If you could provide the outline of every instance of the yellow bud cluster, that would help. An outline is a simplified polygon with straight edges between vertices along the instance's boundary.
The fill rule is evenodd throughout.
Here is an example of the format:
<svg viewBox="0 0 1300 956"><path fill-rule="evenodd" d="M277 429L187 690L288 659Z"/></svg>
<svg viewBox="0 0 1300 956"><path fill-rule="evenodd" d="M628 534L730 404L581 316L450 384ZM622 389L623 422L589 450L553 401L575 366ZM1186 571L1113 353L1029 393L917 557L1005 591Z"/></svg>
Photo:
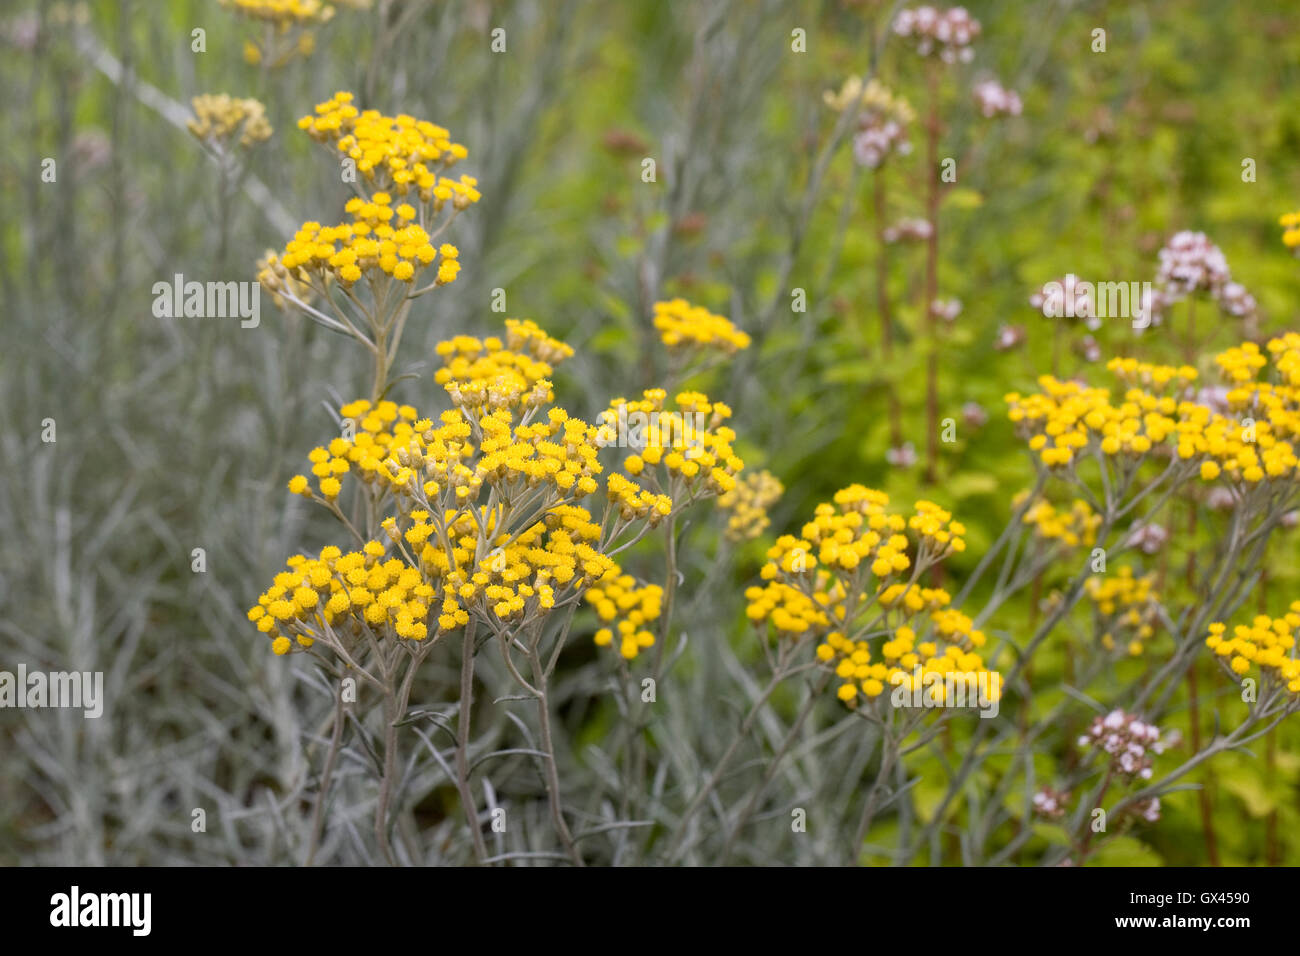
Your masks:
<svg viewBox="0 0 1300 956"><path fill-rule="evenodd" d="M481 199L476 178L463 176L457 181L438 175L468 155L463 145L451 141L449 132L441 126L403 114L388 116L374 110L361 111L353 103L353 94L339 91L330 99L317 105L314 114L302 117L297 124L316 141L333 145L339 153L355 162L357 169L371 186L391 190L403 196L414 189L422 203L430 204L436 213L449 201L456 210L463 209Z"/></svg>
<svg viewBox="0 0 1300 956"><path fill-rule="evenodd" d="M880 646L880 660L873 661L869 643L865 639L850 640L839 632L831 632L817 648L817 656L842 682L836 692L838 698L852 708L864 697L869 700L880 696L888 686L900 686L910 691L919 678L926 687L925 674L959 676L973 691L982 676L991 674L977 650L986 643L986 635L973 627L970 618L954 610L936 610L916 625L922 628L920 636L912 625L900 624ZM929 692L937 701L943 701L946 690L944 682L938 681ZM985 677L985 686L994 698L1001 681L990 681Z"/></svg>
<svg viewBox="0 0 1300 956"><path fill-rule="evenodd" d="M657 585L639 585L635 578L614 567L586 592L584 599L595 611L600 621L606 625L595 632L594 641L599 646L613 646L616 641L622 658L630 660L636 658L640 652L653 646L656 639L646 625L660 617L663 589Z"/></svg>
<svg viewBox="0 0 1300 956"><path fill-rule="evenodd" d="M400 448L404 448L417 434L415 422L418 414L413 407L384 400L374 406L367 400L359 400L343 406L339 413L348 425L347 431L352 437L336 437L327 446L314 448L307 457L312 464L311 474L317 478L319 495L327 501L334 501L341 493L341 479L351 473L367 483L381 481L387 484L393 479L384 463ZM314 498L307 476L299 475L290 480L289 491Z"/></svg>
<svg viewBox="0 0 1300 956"><path fill-rule="evenodd" d="M335 13L335 7L321 0L218 0L222 5L231 8L238 14L259 24L258 39L245 41L243 52L245 60L250 64L273 68L280 68L298 56L306 57L311 55L315 48L314 28L332 20ZM339 0L347 5L356 6L358 0Z"/></svg>
<svg viewBox="0 0 1300 956"><path fill-rule="evenodd" d="M1295 250L1300 248L1300 211L1286 213L1279 217L1279 224L1284 230L1282 237L1283 244L1288 248Z"/></svg>
<svg viewBox="0 0 1300 956"><path fill-rule="evenodd" d="M646 519L652 528L657 525L672 513L673 499L669 496L644 489L635 482L618 473L611 473L607 479L607 489L609 500L623 521Z"/></svg>
<svg viewBox="0 0 1300 956"><path fill-rule="evenodd" d="M666 394L663 389L644 390L642 400L615 399L600 417L597 439L603 446L616 445L631 446L638 451L625 460L624 468L631 476L642 476L653 485L666 488L673 499L688 503L707 497L715 497L733 490L744 463L733 451L735 432L722 424L733 415L730 407L697 392L683 392L675 396L673 409L665 407Z"/></svg>
<svg viewBox="0 0 1300 956"><path fill-rule="evenodd" d="M965 527L933 502L919 501L910 517L890 511L886 493L854 484L836 493L833 502L820 504L798 535L781 535L767 552L767 562L759 573L765 584L747 589L748 617L757 624L768 623L782 636L794 637L838 631L849 634L874 605L905 619L927 609L936 614L943 613L951 599L945 591L917 586L914 574L964 547ZM912 570L911 580L902 576Z"/></svg>
<svg viewBox="0 0 1300 956"><path fill-rule="evenodd" d="M257 264L257 278L262 287L270 294L276 307L283 310L286 306L285 297L290 296L305 304L310 304L314 297L314 292L308 284L295 278L283 264L274 250L267 250Z"/></svg>
<svg viewBox="0 0 1300 956"><path fill-rule="evenodd" d="M287 246L280 258L281 264L301 281L337 281L348 288L367 274L374 278L386 276L412 284L418 275L438 260L435 284L441 286L455 281L460 269L458 248L448 243L435 247L429 233L414 220L417 212L405 203L394 208L389 193L375 192L369 201L354 196L344 207L353 217L352 222L329 227L313 222L304 223Z"/></svg>
<svg viewBox="0 0 1300 956"><path fill-rule="evenodd" d="M579 590L604 577L615 564L597 548L601 530L584 508L557 504L540 519L514 536L496 528L493 512L480 510L450 511L436 517L422 508L410 511L411 526L402 531L395 520L387 526L390 536L413 556L422 575L439 585L444 596L442 614L457 616L473 608L499 622L519 626L551 610L569 589Z"/></svg>
<svg viewBox="0 0 1300 956"><path fill-rule="evenodd" d="M236 142L242 147L250 147L270 138L272 129L266 117L265 108L258 100L234 98L225 93L198 95L191 100L195 117L187 122L187 129L199 140L220 149L226 149Z"/></svg>
<svg viewBox="0 0 1300 956"><path fill-rule="evenodd" d="M782 582L773 580L762 586L752 586L745 590L748 618L756 624L767 622L777 633L779 637L799 638L811 633L821 633L832 625L820 598L824 596L830 604L830 593L819 589L811 596L803 590ZM830 582L830 576L825 571L816 574L817 584L824 587Z"/></svg>
<svg viewBox="0 0 1300 956"><path fill-rule="evenodd" d="M1226 635L1226 625L1217 622L1210 625L1206 644L1238 678L1244 678L1254 667L1265 684L1282 683L1291 694L1300 694L1300 661L1295 658L1296 633L1300 626L1300 600L1291 604L1288 613L1275 619L1264 615L1255 616L1249 625L1235 625L1230 637Z"/></svg>
<svg viewBox="0 0 1300 956"><path fill-rule="evenodd" d="M1119 647L1131 656L1140 656L1155 632L1159 598L1154 586L1154 574L1136 578L1131 568L1126 566L1120 568L1117 574L1103 578L1091 577L1086 582L1086 592L1097 613L1102 646L1109 650Z"/></svg>
<svg viewBox="0 0 1300 956"><path fill-rule="evenodd" d="M729 514L725 535L733 542L755 539L770 525L768 510L784 492L783 484L767 470L754 473L745 473L738 479L735 487L718 498L718 506Z"/></svg>
<svg viewBox="0 0 1300 956"><path fill-rule="evenodd" d="M680 298L655 303L653 320L655 328L660 332L663 343L671 348L684 347L716 349L728 355L749 347L752 338L738 329L726 318L713 313L705 308L693 305Z"/></svg>
<svg viewBox="0 0 1300 956"><path fill-rule="evenodd" d="M1033 528L1038 537L1048 541L1059 542L1069 549L1081 546L1090 547L1095 544L1097 532L1102 520L1101 515L1097 514L1088 503L1080 499L1073 500L1068 509L1059 509L1045 499L1040 499L1029 506L1022 518L1022 523ZM1023 492L1013 503L1018 507L1023 501Z"/></svg>
<svg viewBox="0 0 1300 956"><path fill-rule="evenodd" d="M951 553L962 553L965 549L965 537L966 529L963 523L953 520L951 513L932 502L922 500L915 503L916 513L908 519L908 527L919 535L922 546L928 548L932 553L945 556Z"/></svg>
<svg viewBox="0 0 1300 956"><path fill-rule="evenodd" d="M1266 482L1295 481L1300 475L1295 442L1300 436L1300 336L1291 333L1268 342L1267 355L1251 342L1225 351L1215 361L1230 386L1226 399L1230 409L1243 415L1240 419L1224 415L1205 404L1181 396L1197 377L1192 368L1151 365L1131 359L1115 359L1109 367L1130 386L1116 402L1108 389L1091 387L1046 376L1039 379L1041 391L1032 395L1008 394L1009 418L1016 423L1044 466L1069 469L1086 449L1132 464L1157 450L1198 465L1202 481L1224 480L1243 489ZM1281 382L1256 381L1270 362ZM1173 389L1174 395L1151 392Z"/></svg>
<svg viewBox="0 0 1300 956"><path fill-rule="evenodd" d="M335 12L334 8L321 0L220 0L221 4L232 8L239 14L252 19L270 23L283 31L291 26L310 24L322 24L331 20Z"/></svg>
<svg viewBox="0 0 1300 956"><path fill-rule="evenodd" d="M436 591L417 570L395 557L384 560L385 546L377 541L369 541L361 551L343 553L337 546L325 547L315 559L299 555L288 559L287 570L276 575L272 586L262 594L247 616L272 641L272 650L278 655L310 647L319 639L358 638L366 628L376 635L420 641L429 635L427 619Z"/></svg>
<svg viewBox="0 0 1300 956"><path fill-rule="evenodd" d="M555 365L572 355L572 348L548 335L531 320L508 319L506 340L491 336L482 340L469 336L459 336L439 343L435 350L445 365L435 373L435 381L447 388L455 405L469 409L510 407L520 403L535 406L554 400L553 387L549 379Z"/></svg>
<svg viewBox="0 0 1300 956"><path fill-rule="evenodd" d="M1198 378L1198 372L1191 366L1172 366L1142 362L1132 357L1123 358L1117 356L1108 362L1107 367L1121 381L1129 385L1147 387L1164 392L1172 386L1175 390L1184 389Z"/></svg>
<svg viewBox="0 0 1300 956"><path fill-rule="evenodd" d="M915 117L914 111L905 99L892 93L876 79L872 79L864 86L861 78L852 74L845 81L839 91L824 91L823 102L834 112L857 109L874 112L903 124L911 123Z"/></svg>

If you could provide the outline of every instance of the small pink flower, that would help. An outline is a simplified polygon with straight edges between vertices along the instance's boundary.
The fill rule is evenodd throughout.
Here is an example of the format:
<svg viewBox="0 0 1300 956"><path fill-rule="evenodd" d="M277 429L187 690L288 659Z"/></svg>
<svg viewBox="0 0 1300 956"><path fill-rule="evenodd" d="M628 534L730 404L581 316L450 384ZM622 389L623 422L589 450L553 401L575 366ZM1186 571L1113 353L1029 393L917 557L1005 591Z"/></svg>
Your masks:
<svg viewBox="0 0 1300 956"><path fill-rule="evenodd" d="M930 312L933 317L938 318L950 323L954 321L960 314L962 310L962 303L956 298L949 299L936 299L930 303Z"/></svg>
<svg viewBox="0 0 1300 956"><path fill-rule="evenodd" d="M1025 340L1026 334L1023 326L1004 323L998 327L994 342L994 348L999 351L1008 351L1022 344Z"/></svg>
<svg viewBox="0 0 1300 956"><path fill-rule="evenodd" d="M985 118L993 118L999 116L1019 116L1022 111L1022 102L1017 93L1004 87L995 80L986 80L975 85L973 89L974 98L978 109Z"/></svg>
<svg viewBox="0 0 1300 956"><path fill-rule="evenodd" d="M979 428L987 424L989 417L988 412L978 403L972 401L965 403L962 407L962 415L964 424L972 428Z"/></svg>
<svg viewBox="0 0 1300 956"><path fill-rule="evenodd" d="M916 463L918 458L913 442L905 442L903 445L888 449L885 454L886 461L894 467L907 468L913 467Z"/></svg>
<svg viewBox="0 0 1300 956"><path fill-rule="evenodd" d="M853 140L854 157L859 164L873 169L878 168L891 154L906 155L911 152L911 143L907 140L904 128L897 120L884 118L877 113L867 113L865 125Z"/></svg>
<svg viewBox="0 0 1300 956"><path fill-rule="evenodd" d="M1152 753L1160 754L1166 745L1173 745L1174 735L1162 741L1159 729L1154 725L1143 721L1135 715L1116 709L1102 717L1096 717L1087 733L1077 740L1081 748L1091 746L1098 747L1109 756L1112 771L1132 778L1149 779L1152 774Z"/></svg>
<svg viewBox="0 0 1300 956"><path fill-rule="evenodd" d="M903 9L896 17L893 24L895 35L913 40L917 54L924 56L937 54L944 63L969 62L973 59L972 41L980 34L981 26L962 6L941 10L929 5L924 5L913 9Z"/></svg>
<svg viewBox="0 0 1300 956"><path fill-rule="evenodd" d="M1135 523L1126 542L1128 546L1137 548L1147 555L1157 554L1169 540L1169 531L1162 526L1152 523Z"/></svg>

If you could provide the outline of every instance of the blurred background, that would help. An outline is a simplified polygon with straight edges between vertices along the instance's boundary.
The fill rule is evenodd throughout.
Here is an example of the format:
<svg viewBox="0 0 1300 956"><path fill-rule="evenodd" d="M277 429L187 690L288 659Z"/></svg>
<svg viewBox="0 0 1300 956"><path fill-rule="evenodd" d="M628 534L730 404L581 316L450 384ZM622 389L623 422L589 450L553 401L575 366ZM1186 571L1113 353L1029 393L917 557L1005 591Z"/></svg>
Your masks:
<svg viewBox="0 0 1300 956"><path fill-rule="evenodd" d="M284 487L333 427L325 406L365 392L369 363L353 345L262 300L261 324L154 316L154 282L243 280L305 220L338 221L345 198L336 161L295 128L298 118L338 90L353 90L360 106L432 119L470 150L458 171L478 176L484 199L452 226L465 268L452 288L421 300L407 328L398 400L431 406L435 343L456 334L497 334L492 290L505 289L508 316L531 317L577 350L555 376L560 403L582 417L658 379L665 362L649 319L652 302L679 295L726 315L755 339L751 349L696 383L732 404L746 467L770 469L788 489L771 511L772 534L796 529L817 503L851 481L882 488L902 503L931 496L969 524L970 549L949 571L959 579L998 533L1032 470L1005 417L1002 396L1048 371L1097 376L1114 353L1179 361L1178 349L1155 333L1138 341L1124 322L1058 332L1028 301L1041 284L1069 273L1105 281L1151 280L1158 250L1177 229L1205 230L1258 303L1257 325L1206 320L1202 353L1295 324L1297 263L1280 244L1277 217L1300 199L1300 39L1292 3L1203 0L967 4L983 26L972 63L951 69L939 91L940 157L957 157L958 182L943 197L938 291L962 306L943 339L938 410L961 423L927 484L924 457L923 251L918 243L891 246L888 279L897 342L884 361L877 303L875 178L882 177L887 221L926 215L923 124L930 102L920 61L903 46L878 43L896 5L869 0L657 2L335 0L336 14L281 65L246 55L262 28L213 0L8 3L0 10L0 197L0 667L105 672L106 715L0 709L0 862L7 864L280 863L295 859L302 810L286 800L302 783L327 697L308 670L272 657L244 614L288 555L330 542L331 522ZM1231 755L1208 778L1220 821L1217 852L1222 862L1300 862L1300 732L1281 733L1270 765ZM696 636L751 659L741 593L762 560L763 540L745 545L729 568L716 569L720 523L701 516L682 555L687 577L711 582L678 611ZM917 110L910 153L872 171L854 162L850 133L823 95L872 70ZM233 181L185 128L194 95L222 92L262 101L274 134L246 151ZM1207 863L1193 799L1171 798L1164 822L1116 862ZM979 78L995 78L1024 100L1020 116L984 119L969 92ZM702 663L695 673L700 723L715 721L727 680ZM1294 538L1269 573L1274 603L1295 597ZM574 739L598 737L605 715L576 703L562 714ZM591 658L589 619L578 617L575 666ZM420 811L434 832L447 815L436 798ZM1013 630L1030 610L1007 608L998 626ZM207 807L208 833L192 832L195 807ZM891 435L890 396L901 406L901 432ZM329 859L363 861L340 841ZM192 571L193 549L205 549L206 572ZM1093 52L1094 29L1106 30L1106 52ZM655 182L643 182L643 159L655 159ZM800 861L774 845L766 860Z"/></svg>

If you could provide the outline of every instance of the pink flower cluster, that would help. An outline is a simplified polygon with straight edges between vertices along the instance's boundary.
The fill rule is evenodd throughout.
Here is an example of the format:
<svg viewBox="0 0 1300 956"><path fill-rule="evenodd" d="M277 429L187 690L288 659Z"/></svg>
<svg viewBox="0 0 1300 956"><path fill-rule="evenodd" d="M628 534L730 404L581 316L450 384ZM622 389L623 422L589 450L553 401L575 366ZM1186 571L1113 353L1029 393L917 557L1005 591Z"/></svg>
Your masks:
<svg viewBox="0 0 1300 956"><path fill-rule="evenodd" d="M1160 809L1161 805L1158 797L1151 797L1150 799L1138 802L1134 808L1140 817L1148 822L1158 822L1160 818Z"/></svg>
<svg viewBox="0 0 1300 956"><path fill-rule="evenodd" d="M1226 314L1241 318L1253 318L1257 305L1256 300L1241 284L1232 280L1230 270L1223 252L1204 233L1185 230L1175 234L1159 252L1159 261L1154 290L1148 301L1153 322L1158 322L1162 312L1171 304L1197 292L1208 292Z"/></svg>
<svg viewBox="0 0 1300 956"><path fill-rule="evenodd" d="M980 428L987 424L989 417L988 412L979 403L972 401L968 401L962 407L962 412L963 422L968 426L974 428Z"/></svg>
<svg viewBox="0 0 1300 956"><path fill-rule="evenodd" d="M985 118L993 118L1001 115L1019 116L1022 111L1022 101L1016 92L1005 88L995 80L988 80L975 84L973 91L976 106Z"/></svg>
<svg viewBox="0 0 1300 956"><path fill-rule="evenodd" d="M1002 323L997 330L993 345L996 351L1008 351L1019 346L1025 341L1026 331L1023 325Z"/></svg>
<svg viewBox="0 0 1300 956"><path fill-rule="evenodd" d="M892 466L898 468L911 468L917 463L918 457L913 443L909 441L900 446L888 448L885 453L886 461Z"/></svg>
<svg viewBox="0 0 1300 956"><path fill-rule="evenodd" d="M860 130L853 142L854 157L859 164L874 169L880 166L890 154L907 155L911 150L911 145L907 138L903 124L896 119L885 116L875 111L867 111L862 117Z"/></svg>
<svg viewBox="0 0 1300 956"><path fill-rule="evenodd" d="M1214 291L1230 281L1230 272L1224 253L1203 233L1184 230L1176 233L1160 251L1156 283L1176 296L1184 296L1199 291Z"/></svg>
<svg viewBox="0 0 1300 956"><path fill-rule="evenodd" d="M1078 738L1078 746L1083 747L1094 746L1099 747L1112 758L1112 770L1130 777L1148 779L1152 776L1152 754L1162 754L1168 741L1162 741L1159 729L1152 724L1145 723L1135 715L1116 709L1105 716L1096 718L1086 734Z"/></svg>
<svg viewBox="0 0 1300 956"><path fill-rule="evenodd" d="M1068 791L1057 791L1050 787L1045 787L1034 794L1032 801L1035 812L1050 819L1060 818L1065 814L1070 795Z"/></svg>
<svg viewBox="0 0 1300 956"><path fill-rule="evenodd" d="M934 317L949 323L953 323L962 311L962 302L954 297L949 299L934 299L930 305L930 313Z"/></svg>
<svg viewBox="0 0 1300 956"><path fill-rule="evenodd" d="M1221 309L1225 312L1236 317L1248 317L1255 313L1257 306L1256 300L1241 284L1234 281L1226 282L1219 290L1216 297Z"/></svg>
<svg viewBox="0 0 1300 956"><path fill-rule="evenodd" d="M1169 538L1169 532L1164 526L1151 522L1135 522L1126 541L1126 546L1135 548L1148 555L1153 555L1159 552L1165 545Z"/></svg>
<svg viewBox="0 0 1300 956"><path fill-rule="evenodd" d="M897 35L915 40L917 53L923 56L937 54L945 63L968 62L973 58L973 50L970 45L980 32L980 23L972 17L964 7L955 7L943 10L925 4L913 10L903 9L896 17L892 28Z"/></svg>

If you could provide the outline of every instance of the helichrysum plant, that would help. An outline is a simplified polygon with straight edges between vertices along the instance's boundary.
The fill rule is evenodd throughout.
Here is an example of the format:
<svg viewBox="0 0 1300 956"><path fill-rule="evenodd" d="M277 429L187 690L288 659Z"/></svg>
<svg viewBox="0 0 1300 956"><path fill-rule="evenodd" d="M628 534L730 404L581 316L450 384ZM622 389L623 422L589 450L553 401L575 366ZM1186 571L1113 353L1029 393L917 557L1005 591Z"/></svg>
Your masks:
<svg viewBox="0 0 1300 956"><path fill-rule="evenodd" d="M405 325L418 298L455 281L462 264L456 247L438 239L454 217L480 199L475 179L443 175L468 152L432 122L355 108L350 94L340 93L298 124L315 139L356 162L366 188L344 206L350 220L336 226L306 222L281 252L265 259L258 278L280 301L360 343L375 359L372 394L337 408L340 435L308 452L309 473L292 477L288 490L326 508L344 528L345 542L291 558L248 614L276 655L310 654L370 686L382 699L383 757L375 822L376 843L391 861L388 807L398 768L399 725L407 716L414 679L424 658L449 644L460 648L462 676L458 716L457 782L479 863L488 858L466 764L475 656L490 642L522 692L535 698L556 836L573 862L583 862L563 812L549 713L548 687L580 601L592 607L602 623L593 640L630 661L657 642L651 627L660 616L664 589L624 573L614 556L649 531L699 501L733 492L743 464L732 449L731 409L699 392L649 389L638 400L617 399L592 423L555 404L552 370L573 351L531 321L507 319L503 336L449 338L436 348L443 365L432 382L446 396L432 415L385 398ZM745 348L749 340L725 319L676 299L656 306L656 326L686 364L696 352ZM619 471L601 464L601 450L621 444L629 419L642 426Z"/></svg>
<svg viewBox="0 0 1300 956"><path fill-rule="evenodd" d="M1291 331L1201 357L1193 321L1196 298L1208 297L1247 333L1258 307L1203 233L1177 232L1159 253L1153 293L1139 305L1185 352L1179 365L1118 354L1085 378L1043 373L1033 389L1006 393L1006 416L1026 454L1033 486L1011 496L1002 532L978 554L966 554L971 535L935 487L899 508L884 491L849 481L796 525L770 527L785 488L777 474L744 467L731 405L702 390L755 340L725 316L680 297L657 300L643 317L667 355L663 382L602 401L588 419L565 407L554 376L575 351L532 320L506 319L501 329L446 329L418 386L397 375L407 322L422 322L422 297L449 294L464 267L452 223L481 199L478 180L455 169L470 153L436 122L366 109L341 91L301 119L298 128L357 174L340 223L307 222L257 266L274 302L356 342L370 357L370 390L331 408L337 431L310 448L287 490L328 512L339 530L329 544L289 557L247 614L272 655L314 661L335 685L361 687L354 713L337 705L308 861L318 848L346 721L369 729L374 849L388 863L418 860L410 835L412 769L430 756L453 789L464 836L440 850L455 862L717 862L737 859L768 811L819 716L829 721L858 784L836 789L825 775L811 794L837 835L839 859L938 860L952 839L965 859L1083 865L1125 835L1160 824L1163 800L1217 754L1243 748L1300 707L1299 600L1278 617L1242 612L1274 534L1291 526L1300 497L1300 336ZM746 701L714 746L693 735L690 695L656 696L711 656L690 657L690 610L701 600L731 601L748 625L731 674ZM873 80L853 77L824 101L856 117L855 161L879 174L886 158L906 157L911 107ZM938 80L941 69L968 61L980 25L962 11L923 7L898 16L892 29ZM518 756L535 762L546 825L502 850L495 766ZM1212 663L1244 706L1226 730L1206 739L1193 702L1190 741L1166 728L1175 694ZM196 103L195 135L221 149L261 140L265 123L254 103L215 98ZM560 732L554 689L569 682L613 703L585 746ZM877 223L880 247L905 240L928 243L926 292L934 292L936 194L928 192L929 218ZM988 79L975 86L975 107L987 118L1022 114L1020 97ZM700 581L682 549L687 527L712 520L715 550ZM1038 686L1043 649L1064 661L1045 704ZM956 322L961 302L929 296L926 321ZM1222 532L1205 546L1193 534L1204 511L1222 516ZM1030 300L1050 318L1063 304L1051 283ZM1093 301L1066 291L1093 332ZM967 402L963 420L982 428L990 413ZM528 722L499 710L515 700L534 708ZM924 811L909 794L929 766ZM902 405L891 401L891 438L900 437ZM926 377L929 413L935 397L932 360ZM892 333L882 291L883 344ZM741 760L759 736L761 759ZM930 149L940 126L931 101ZM1282 216L1287 246L1297 217ZM1175 547L1187 563L1170 571Z"/></svg>

